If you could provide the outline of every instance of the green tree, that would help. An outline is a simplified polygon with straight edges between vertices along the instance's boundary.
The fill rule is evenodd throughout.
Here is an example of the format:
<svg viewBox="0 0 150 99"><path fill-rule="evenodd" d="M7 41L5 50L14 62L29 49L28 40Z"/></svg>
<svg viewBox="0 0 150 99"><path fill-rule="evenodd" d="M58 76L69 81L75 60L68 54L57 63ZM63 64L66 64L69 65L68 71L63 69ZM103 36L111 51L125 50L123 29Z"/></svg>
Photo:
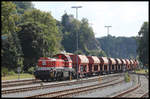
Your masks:
<svg viewBox="0 0 150 99"><path fill-rule="evenodd" d="M90 50L99 50L100 52L100 47L99 49L98 44L99 42L96 41L93 30L92 29L89 25L88 20L85 18L84 18L80 21L76 19L73 19L75 18L71 15L67 15L66 12L62 17L61 24L62 24L61 28L62 26L62 31L63 37L62 44L64 47L64 48L67 52L76 53L82 51L82 53L86 54L87 56L90 52ZM80 51L76 51L77 49L77 38L78 40L78 50ZM78 38L77 36L78 33Z"/></svg>
<svg viewBox="0 0 150 99"><path fill-rule="evenodd" d="M89 51L89 50L93 50L91 49L90 48L90 47L88 47L90 43L90 46L92 46L91 45L90 41L95 39L92 39L96 37L94 37L94 33L92 29L89 25L88 20L85 18L84 17L81 21L81 24L78 33L79 31L78 39L79 37L79 48L81 48L83 52L87 54Z"/></svg>
<svg viewBox="0 0 150 99"><path fill-rule="evenodd" d="M2 13L1 17L2 25L2 37L7 37L4 39L2 39L2 50L1 48L2 55L1 53L2 61L2 66L7 67L9 69L11 69L16 70L16 69L18 66L21 67L23 66L23 62L22 51L20 44L20 41L19 41L17 33L16 33L19 29L16 25L16 23L18 20L19 19L16 12L16 6L11 2L4 2L3 0L2 5Z"/></svg>
<svg viewBox="0 0 150 99"><path fill-rule="evenodd" d="M17 13L20 14L24 14L24 11L32 9L34 9L33 4L31 2L23 1L13 1L13 2L16 6Z"/></svg>
<svg viewBox="0 0 150 99"><path fill-rule="evenodd" d="M78 20L74 19L72 15L69 15L65 14L62 16L62 20L61 23L63 27L62 30L63 37L62 41L62 45L63 45L67 53L68 52L74 53L77 49L77 33L79 29L80 25L80 22Z"/></svg>
<svg viewBox="0 0 150 99"><path fill-rule="evenodd" d="M18 32L18 33L20 41L21 41L22 48L24 56L24 65L25 65L24 69L27 70L31 66L35 66L39 57L50 57L59 52L61 47L61 43L60 45L61 40L61 36L59 30L58 32L58 28L56 25L56 20L52 17L50 13L40 11L40 10L35 9L30 11L24 11L26 12L22 15L22 19L25 19L20 22L23 23L18 26L22 29Z"/></svg>
<svg viewBox="0 0 150 99"><path fill-rule="evenodd" d="M139 35L137 40L138 42L138 47L137 51L139 56L139 60L143 63L144 66L149 66L149 35L148 31L149 29L149 25L148 27L149 23L148 22L144 22L139 32L138 33Z"/></svg>
<svg viewBox="0 0 150 99"><path fill-rule="evenodd" d="M45 37L51 41L48 42L52 44L49 45L53 45L51 47L51 51L50 55L51 55L59 51L59 50L62 46L61 45L61 40L62 38L60 33L56 24L56 20L51 16L51 13L47 12L43 12L39 10L35 9L29 11L25 11L25 14L24 12L22 19L23 17L22 23L31 22L38 23L36 24L41 24L43 27L45 31L46 34L48 34L44 36L50 35L47 37Z"/></svg>
<svg viewBox="0 0 150 99"><path fill-rule="evenodd" d="M4 2L3 0L2 4L2 8L1 6L2 10L0 11L2 11L1 15L2 13L1 17L2 25L2 35L7 35L7 36L11 35L12 32L16 32L18 28L17 27L15 23L18 21L18 17L16 11L16 6L11 2Z"/></svg>

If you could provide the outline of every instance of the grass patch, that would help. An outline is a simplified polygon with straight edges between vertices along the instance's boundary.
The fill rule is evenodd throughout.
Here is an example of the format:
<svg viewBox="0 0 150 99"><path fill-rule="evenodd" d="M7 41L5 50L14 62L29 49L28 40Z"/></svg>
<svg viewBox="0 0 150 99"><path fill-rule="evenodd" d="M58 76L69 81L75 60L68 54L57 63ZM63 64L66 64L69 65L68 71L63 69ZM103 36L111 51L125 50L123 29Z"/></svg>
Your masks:
<svg viewBox="0 0 150 99"><path fill-rule="evenodd" d="M125 77L124 78L125 82L130 82L131 78L129 74L127 73L125 73Z"/></svg>
<svg viewBox="0 0 150 99"><path fill-rule="evenodd" d="M3 77L2 75L2 80L13 80L18 79L18 74L13 74L15 75L10 75ZM21 74L20 75L20 79L30 78L34 78L34 75L25 73Z"/></svg>
<svg viewBox="0 0 150 99"><path fill-rule="evenodd" d="M148 73L148 69L142 69L134 71L137 73L144 74Z"/></svg>

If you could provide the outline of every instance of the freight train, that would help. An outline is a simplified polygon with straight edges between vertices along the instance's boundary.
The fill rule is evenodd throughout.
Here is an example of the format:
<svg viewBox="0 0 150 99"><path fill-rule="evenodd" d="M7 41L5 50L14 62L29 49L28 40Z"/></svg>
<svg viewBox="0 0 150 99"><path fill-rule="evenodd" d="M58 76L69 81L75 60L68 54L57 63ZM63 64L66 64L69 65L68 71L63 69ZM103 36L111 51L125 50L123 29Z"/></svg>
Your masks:
<svg viewBox="0 0 150 99"><path fill-rule="evenodd" d="M137 60L133 59L124 59L105 57L90 56L80 55L75 55L71 53L61 53L55 55L51 58L47 57L41 57L38 61L37 67L34 73L35 78L43 81L56 80L63 80L71 78L72 79L76 79L78 74L79 79L81 77L88 77L96 75L100 75L107 74L116 73L120 72L129 71L136 69L138 67L139 63Z"/></svg>

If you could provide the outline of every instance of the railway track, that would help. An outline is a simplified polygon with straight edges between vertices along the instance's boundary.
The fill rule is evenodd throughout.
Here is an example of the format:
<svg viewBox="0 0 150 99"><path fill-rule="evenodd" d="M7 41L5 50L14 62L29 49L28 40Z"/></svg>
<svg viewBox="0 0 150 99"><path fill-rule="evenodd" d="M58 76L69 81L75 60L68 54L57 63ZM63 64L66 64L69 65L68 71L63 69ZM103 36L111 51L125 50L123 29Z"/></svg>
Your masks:
<svg viewBox="0 0 150 99"><path fill-rule="evenodd" d="M8 81L3 81L1 87L4 88L12 87L24 85L29 85L37 83L41 83L42 81L41 80L33 79L26 79L22 80L18 80Z"/></svg>
<svg viewBox="0 0 150 99"><path fill-rule="evenodd" d="M16 80L18 81L13 81L11 82L12 81L7 82L3 83L5 82L2 83L2 88L13 87L15 86L28 85L36 83L39 83L43 81L40 80L33 79L29 80L22 80L24 81L20 80L22 81L18 80L20 81Z"/></svg>
<svg viewBox="0 0 150 99"><path fill-rule="evenodd" d="M137 89L142 85L140 84L139 84L134 87L120 93L114 96L113 97L113 98L117 98L122 97L127 94L128 94L133 91Z"/></svg>
<svg viewBox="0 0 150 99"><path fill-rule="evenodd" d="M137 85L133 87L118 94L112 97L114 98L127 97L140 97L140 98L148 96L148 92L146 92L142 89L145 88L142 86L144 86L140 80L140 83L139 81Z"/></svg>
<svg viewBox="0 0 150 99"><path fill-rule="evenodd" d="M44 94L41 94L32 96L24 97L27 98L39 98L43 97L54 98L59 98L71 96L75 94L83 93L88 92L92 90L99 89L97 88L102 88L110 86L123 82L125 80L119 80L119 78L115 78L117 79L114 79L110 81L108 81L101 83L93 85L86 86L82 87L75 88L64 90L53 92L48 93Z"/></svg>
<svg viewBox="0 0 150 99"><path fill-rule="evenodd" d="M52 88L61 86L65 86L75 84L84 83L96 81L98 80L98 76L97 78L93 78L86 80L87 79L83 80L79 81L81 80L78 81L66 82L57 83L53 84L43 85L43 83L40 84L42 85L27 87L23 88L9 89L6 90L2 89L1 92L3 94L15 93L20 92L30 91L35 90L47 88ZM103 79L107 79L109 77L115 77L120 76L119 73L118 75L114 75L108 76L105 77L104 75L102 78Z"/></svg>
<svg viewBox="0 0 150 99"><path fill-rule="evenodd" d="M149 92L144 93L141 97L141 98L148 97L149 97Z"/></svg>
<svg viewBox="0 0 150 99"><path fill-rule="evenodd" d="M27 82L25 81L31 81L36 79L24 79L22 80L12 80L6 81L2 81L2 84L7 84L20 82L25 82L23 81Z"/></svg>

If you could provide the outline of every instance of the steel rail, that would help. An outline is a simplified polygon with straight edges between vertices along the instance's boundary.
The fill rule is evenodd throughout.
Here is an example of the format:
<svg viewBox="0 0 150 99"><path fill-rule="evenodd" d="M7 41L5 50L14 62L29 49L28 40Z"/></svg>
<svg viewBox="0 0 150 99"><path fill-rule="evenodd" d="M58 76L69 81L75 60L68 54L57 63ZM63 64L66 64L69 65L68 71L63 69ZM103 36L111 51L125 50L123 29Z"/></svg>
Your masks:
<svg viewBox="0 0 150 99"><path fill-rule="evenodd" d="M144 93L141 97L142 98L143 98L149 95L149 92Z"/></svg>
<svg viewBox="0 0 150 99"><path fill-rule="evenodd" d="M65 82L53 84L45 85L41 86L41 85L29 87L21 88L13 89L3 90L2 88L1 93L4 94L14 93L21 92L30 91L35 90L47 88L50 88L62 86L66 86L70 84L74 84L85 83L90 82L97 81L99 77L95 78L82 80L71 82L67 83L69 82ZM105 77L106 76L101 77L102 79L106 79L110 77L114 77L121 76L119 74L117 75L110 75L109 77L109 75Z"/></svg>
<svg viewBox="0 0 150 99"><path fill-rule="evenodd" d="M127 94L137 89L141 86L141 82L140 84L137 84L136 86L129 89L118 94L112 97L113 98L117 98L122 97L122 96Z"/></svg>
<svg viewBox="0 0 150 99"><path fill-rule="evenodd" d="M1 88L2 86L2 88L11 87L18 86L31 84L43 82L41 80L35 79L26 79L24 80L20 80L6 81L2 82ZM114 76L113 74L112 76ZM119 75L119 74L118 73L118 75ZM109 75L108 74L108 76L109 76ZM110 74L110 76L111 76L111 75Z"/></svg>
<svg viewBox="0 0 150 99"><path fill-rule="evenodd" d="M98 84L87 86L76 88L64 90L53 92L48 93L44 94L37 95L26 97L24 98L36 98L43 97L56 98L65 97L69 95L77 94L82 92L86 92L92 90L100 88L102 88L110 86L123 82L124 80L119 81L114 83L112 83L109 82L111 82L118 80L118 77L117 79L113 79L113 80L105 82ZM110 83L108 84L106 83Z"/></svg>
<svg viewBox="0 0 150 99"><path fill-rule="evenodd" d="M112 97L114 98L118 98L123 97L123 96L128 94L134 91L137 91L135 90L139 88L143 85L141 85L141 80L137 85L131 88L120 93ZM148 92L145 93L141 96L139 97L144 97L148 95ZM139 75L138 73L137 75Z"/></svg>
<svg viewBox="0 0 150 99"><path fill-rule="evenodd" d="M2 88L11 87L25 85L29 85L30 84L42 82L41 80L29 80L27 81L19 82L7 84L2 84Z"/></svg>
<svg viewBox="0 0 150 99"><path fill-rule="evenodd" d="M25 79L21 80L14 80L6 81L2 81L2 84L14 83L19 82L30 81L37 80L35 79Z"/></svg>

